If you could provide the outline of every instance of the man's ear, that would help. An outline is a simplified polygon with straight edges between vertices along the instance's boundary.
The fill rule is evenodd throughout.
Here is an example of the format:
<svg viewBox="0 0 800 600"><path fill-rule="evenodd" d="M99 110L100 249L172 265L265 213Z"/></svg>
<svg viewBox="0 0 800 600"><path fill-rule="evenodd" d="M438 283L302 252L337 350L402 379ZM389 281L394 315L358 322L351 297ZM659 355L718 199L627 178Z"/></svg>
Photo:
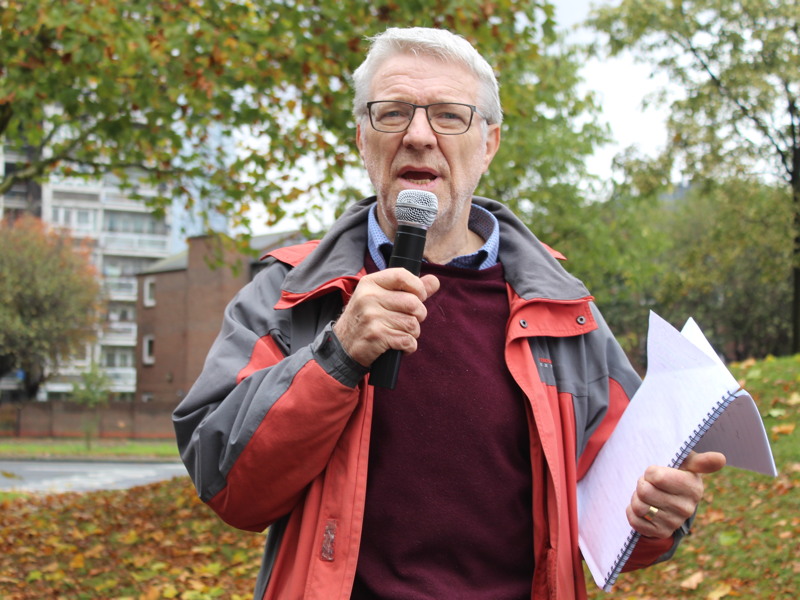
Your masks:
<svg viewBox="0 0 800 600"><path fill-rule="evenodd" d="M491 163L499 148L501 137L501 127L497 123L489 126L486 136L484 163L484 173L488 170Z"/></svg>
<svg viewBox="0 0 800 600"><path fill-rule="evenodd" d="M362 131L360 121L356 127L356 144L363 161L363 147L364 143L362 137Z"/></svg>

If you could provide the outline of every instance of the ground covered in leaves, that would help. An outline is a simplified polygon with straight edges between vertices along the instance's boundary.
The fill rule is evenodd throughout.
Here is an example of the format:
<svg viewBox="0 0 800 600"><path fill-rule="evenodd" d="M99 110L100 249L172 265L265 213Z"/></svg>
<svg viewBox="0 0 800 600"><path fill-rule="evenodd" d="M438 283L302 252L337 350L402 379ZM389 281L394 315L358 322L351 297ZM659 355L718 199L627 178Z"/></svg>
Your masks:
<svg viewBox="0 0 800 600"><path fill-rule="evenodd" d="M208 598L251 599L264 539L263 535L237 531L227 526L199 501L187 476L173 480L127 490L81 494L72 493L11 499L0 504L0 597L4 600L39 600L45 598L84 599L129 599L153 600L174 598L196 600Z"/></svg>
<svg viewBox="0 0 800 600"><path fill-rule="evenodd" d="M129 490L10 498L0 502L0 600L76 599L195 600L214 598L237 600L251 597L264 539L263 534L240 532L227 527L199 501L187 477ZM800 436L795 428L800 410L800 356L737 364L731 369L756 399L771 440L780 476L776 479L731 468L706 478L707 493L699 511L694 533L683 543L674 560L644 571L623 574L609 595L589 585L590 600L779 599L796 598L800 587Z"/></svg>

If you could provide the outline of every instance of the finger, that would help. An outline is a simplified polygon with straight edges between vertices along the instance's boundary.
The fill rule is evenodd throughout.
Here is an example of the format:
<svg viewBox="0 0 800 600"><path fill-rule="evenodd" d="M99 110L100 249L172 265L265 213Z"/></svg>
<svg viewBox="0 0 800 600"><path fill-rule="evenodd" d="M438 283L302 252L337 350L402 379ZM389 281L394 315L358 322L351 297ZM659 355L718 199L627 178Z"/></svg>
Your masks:
<svg viewBox="0 0 800 600"><path fill-rule="evenodd" d="M427 275L423 275L421 279L426 291L426 296L425 301L429 298L434 294L440 289L440 282L438 278L433 275L429 274Z"/></svg>
<svg viewBox="0 0 800 600"><path fill-rule="evenodd" d="M413 294L405 292L386 292L378 298L379 307L382 312L376 315L384 326L392 330L412 334L417 338L419 334L419 326L427 317L427 309L423 302Z"/></svg>
<svg viewBox="0 0 800 600"><path fill-rule="evenodd" d="M642 479L660 492L670 496L685 497L696 503L701 499L704 487L701 475L693 472L669 467L655 466L650 466L646 470Z"/></svg>
<svg viewBox="0 0 800 600"><path fill-rule="evenodd" d="M680 467L681 470L701 474L708 474L716 472L722 469L726 463L726 458L724 454L717 452L711 452L697 453L693 451L689 454Z"/></svg>
<svg viewBox="0 0 800 600"><path fill-rule="evenodd" d="M412 350L415 348L408 348L406 338L410 337L415 341L420 336L421 330L420 323L425 319L427 312L423 305L416 310L411 310L411 312L404 310L395 311L386 309L381 319L375 322L378 333L381 337L394 338L396 337L403 346L403 348L397 348L390 343L390 347L397 349Z"/></svg>
<svg viewBox="0 0 800 600"><path fill-rule="evenodd" d="M362 320L366 321L383 317L382 311L387 311L401 315L409 315L420 321L424 319L427 313L423 303L428 295L426 285L423 281L404 269L395 268L365 276L359 282L344 312L352 314L359 314ZM430 281L426 284L433 288L439 281L434 279L436 283Z"/></svg>
<svg viewBox="0 0 800 600"><path fill-rule="evenodd" d="M638 532L643 535L654 538L662 538L669 537L675 529L668 525L664 518L665 514L661 509L651 505L634 505L633 503L626 508L626 517L631 527Z"/></svg>
<svg viewBox="0 0 800 600"><path fill-rule="evenodd" d="M655 506L647 501L643 500L638 489L632 496L629 507L633 515L638 519L650 520L645 518L650 506Z"/></svg>
<svg viewBox="0 0 800 600"><path fill-rule="evenodd" d="M691 504L675 506L675 499L658 491L641 479L626 511L626 515L631 526L636 530L644 535L661 538L670 536L692 513L693 509L689 513L685 512L691 508Z"/></svg>
<svg viewBox="0 0 800 600"><path fill-rule="evenodd" d="M421 279L406 269L395 267L381 271L370 276L372 280L383 288L390 291L408 292L416 296L419 300L424 302L428 295L425 283Z"/></svg>
<svg viewBox="0 0 800 600"><path fill-rule="evenodd" d="M658 486L647 480L646 476L639 479L632 502L638 515L643 516L647 511L649 506L654 506L660 509L664 514L668 523L677 527L687 518L693 514L702 496L703 489L702 482L698 475L686 473L671 468L671 474L679 477L677 482L670 477L668 490Z"/></svg>

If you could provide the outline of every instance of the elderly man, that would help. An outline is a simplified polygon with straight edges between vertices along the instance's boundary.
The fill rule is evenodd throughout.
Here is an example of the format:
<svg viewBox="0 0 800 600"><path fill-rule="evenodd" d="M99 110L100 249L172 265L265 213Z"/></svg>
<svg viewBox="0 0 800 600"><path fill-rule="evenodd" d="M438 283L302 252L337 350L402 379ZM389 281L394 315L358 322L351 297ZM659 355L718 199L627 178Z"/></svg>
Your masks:
<svg viewBox="0 0 800 600"><path fill-rule="evenodd" d="M639 381L582 284L559 266L559 254L542 244L501 204L472 195L500 145L502 112L491 66L464 39L440 29L390 29L373 39L367 59L354 74L357 145L377 194L351 207L320 242L273 251L266 267L227 307L221 332L210 352L203 373L174 414L178 444L201 497L231 526L269 533L255 597L259 599L354 599L485 600L541 598L586 598L577 540L576 485L609 435ZM670 557L702 495L701 473L722 469L724 456L712 453L693 455L682 470L652 467L643 473L628 508L629 523L643 535L627 567L638 568ZM387 265L397 227L394 208L399 192L410 189L435 193L439 212L427 235L421 276ZM369 386L369 366L390 348L405 353L395 389Z"/></svg>

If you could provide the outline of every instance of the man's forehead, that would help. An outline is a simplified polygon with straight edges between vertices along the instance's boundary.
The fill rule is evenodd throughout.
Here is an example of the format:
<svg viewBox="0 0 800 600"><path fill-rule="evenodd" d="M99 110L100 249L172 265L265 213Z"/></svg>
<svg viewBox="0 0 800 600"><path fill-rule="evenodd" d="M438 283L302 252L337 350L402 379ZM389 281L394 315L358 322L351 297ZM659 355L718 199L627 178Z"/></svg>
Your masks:
<svg viewBox="0 0 800 600"><path fill-rule="evenodd" d="M474 93L478 86L478 80L469 68L459 62L442 58L438 56L423 54L402 53L386 58L376 70L371 86L373 93L391 89L418 88L431 89L435 87L437 91L450 92L460 95L465 92Z"/></svg>

